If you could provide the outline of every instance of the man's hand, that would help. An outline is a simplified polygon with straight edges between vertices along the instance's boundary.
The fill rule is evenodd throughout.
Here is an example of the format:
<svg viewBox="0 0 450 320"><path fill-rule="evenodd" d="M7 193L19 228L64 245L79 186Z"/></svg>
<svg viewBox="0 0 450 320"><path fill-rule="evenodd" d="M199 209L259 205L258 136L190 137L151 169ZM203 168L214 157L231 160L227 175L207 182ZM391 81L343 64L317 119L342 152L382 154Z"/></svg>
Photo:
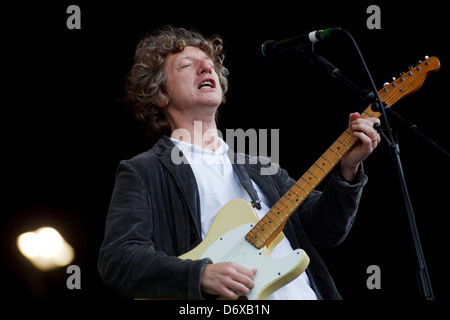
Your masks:
<svg viewBox="0 0 450 320"><path fill-rule="evenodd" d="M226 263L208 264L204 269L201 280L201 287L202 291L208 294L218 295L226 297L228 299L236 300L239 296L248 294L254 286L254 276L258 270L255 269L251 270L232 262L224 262Z"/></svg>
<svg viewBox="0 0 450 320"><path fill-rule="evenodd" d="M352 113L349 117L349 128L354 129L354 136L359 139L356 143L341 159L341 173L347 181L351 181L355 178L359 165L365 158L367 158L377 146L381 139L379 134L373 127L375 123L380 123L380 120L376 118L370 118L362 119L359 113Z"/></svg>

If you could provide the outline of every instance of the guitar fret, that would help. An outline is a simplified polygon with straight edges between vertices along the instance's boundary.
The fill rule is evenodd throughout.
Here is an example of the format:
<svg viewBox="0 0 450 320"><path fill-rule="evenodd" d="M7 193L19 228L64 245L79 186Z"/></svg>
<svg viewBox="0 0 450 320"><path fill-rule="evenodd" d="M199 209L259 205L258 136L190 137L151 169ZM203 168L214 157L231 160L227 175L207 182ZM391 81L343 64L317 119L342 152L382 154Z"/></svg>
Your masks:
<svg viewBox="0 0 450 320"><path fill-rule="evenodd" d="M299 179L301 179L310 185L311 185L312 188L315 188L315 186L308 181L302 177Z"/></svg>
<svg viewBox="0 0 450 320"><path fill-rule="evenodd" d="M260 235L255 235L255 239L257 238L261 240L263 244L264 243L270 238L263 233L258 230L257 231L258 233L263 235L265 238L264 240Z"/></svg>
<svg viewBox="0 0 450 320"><path fill-rule="evenodd" d="M256 229L257 232L263 235L266 239L266 240L262 239L259 235L259 237L264 243L267 239L269 239L270 235L268 237L264 232L264 230L267 230L263 228L260 229ZM271 234L269 231L268 232Z"/></svg>
<svg viewBox="0 0 450 320"><path fill-rule="evenodd" d="M253 228L249 233L252 233L252 239L260 239L262 240L258 234L257 231L258 233L258 229Z"/></svg>
<svg viewBox="0 0 450 320"><path fill-rule="evenodd" d="M319 181L321 181L321 179L319 178L314 174L310 171L308 169L307 173L308 173L314 177Z"/></svg>
<svg viewBox="0 0 450 320"><path fill-rule="evenodd" d="M337 142L338 142L344 146L346 148L347 148L348 151L350 149L346 144L342 142L338 139Z"/></svg>
<svg viewBox="0 0 450 320"><path fill-rule="evenodd" d="M275 219L271 219L271 221L272 221L276 224L277 224L278 227L281 225L279 224L275 221L273 220ZM283 221L280 217L280 221L281 219L284 223L284 219ZM264 218L267 216L263 217ZM275 204L274 206L276 206Z"/></svg>
<svg viewBox="0 0 450 320"><path fill-rule="evenodd" d="M285 195L282 196L287 199L291 202L296 206L296 203L289 198Z"/></svg>
<svg viewBox="0 0 450 320"><path fill-rule="evenodd" d="M346 133L356 141L357 139L353 134L352 132L349 132L349 129L346 129L345 132Z"/></svg>
<svg viewBox="0 0 450 320"><path fill-rule="evenodd" d="M330 148L327 149L331 151L334 153L340 158L342 158L342 156L341 156L336 152Z"/></svg>
<svg viewBox="0 0 450 320"><path fill-rule="evenodd" d="M326 158L322 156L320 157L322 158L332 165L334 167L335 166L334 163L331 162Z"/></svg>
<svg viewBox="0 0 450 320"><path fill-rule="evenodd" d="M367 111L367 109L362 112L366 114L370 117L374 116L372 115L370 115ZM361 116L362 116L362 115L361 114Z"/></svg>
<svg viewBox="0 0 450 320"><path fill-rule="evenodd" d="M297 184L298 180L295 184L296 186L306 193L306 195L309 195L309 192L308 192L302 188L302 187Z"/></svg>
<svg viewBox="0 0 450 320"><path fill-rule="evenodd" d="M304 199L291 189L290 190L289 197L291 194L292 193L298 198L303 201Z"/></svg>
<svg viewBox="0 0 450 320"><path fill-rule="evenodd" d="M271 224L267 223L264 219L259 220L262 221L265 225L270 227L273 231L276 231L276 227L275 229ZM272 235L272 231L271 233L268 229L267 231L271 234L269 235Z"/></svg>
<svg viewBox="0 0 450 320"><path fill-rule="evenodd" d="M278 202L282 204L287 208L291 211L291 213L295 210L293 210L283 202L281 200Z"/></svg>
<svg viewBox="0 0 450 320"><path fill-rule="evenodd" d="M344 145L347 149L348 150L354 145L357 140L353 139L353 137L346 134L347 135L343 135L337 142L338 142Z"/></svg>
<svg viewBox="0 0 450 320"><path fill-rule="evenodd" d="M289 218L289 215L285 213L285 212L281 210L277 210L276 215L272 210L272 208L268 213L268 214L271 213L273 217L277 217L280 220L284 222L284 219L283 219L279 217L279 213L283 213L286 217L287 218ZM275 208L275 205L274 206Z"/></svg>
<svg viewBox="0 0 450 320"><path fill-rule="evenodd" d="M285 220L280 217L276 215L271 211L269 211L265 217L263 217L264 223L271 226L273 221L277 226L275 228L275 229L282 225L285 221ZM289 215L287 215L287 217L288 219ZM278 219L278 223L277 221Z"/></svg>
<svg viewBox="0 0 450 320"><path fill-rule="evenodd" d="M258 241L259 238L254 238L256 239L255 242L256 242L262 247L263 246L265 242L264 241L262 242ZM261 238L260 240L262 240Z"/></svg>
<svg viewBox="0 0 450 320"><path fill-rule="evenodd" d="M340 157L342 157L349 149L345 144L338 139L338 140L335 141L331 147L332 151L336 153ZM341 147L343 146L340 145L344 145L345 149Z"/></svg>
<svg viewBox="0 0 450 320"><path fill-rule="evenodd" d="M321 167L315 163L313 164L320 169L326 174L328 174L328 171L325 170Z"/></svg>
<svg viewBox="0 0 450 320"><path fill-rule="evenodd" d="M253 239L260 239L264 244L266 240L265 240L258 234L262 234L266 239L270 238L264 234L264 233L259 230L259 228L253 228L251 232L252 232L253 236ZM257 225L258 227L259 225L259 221Z"/></svg>
<svg viewBox="0 0 450 320"><path fill-rule="evenodd" d="M255 245L257 241L260 245L264 245L264 242L262 243L258 241L259 236L255 233L254 229L251 229L249 233L247 233L246 238L246 240L250 242L251 244Z"/></svg>

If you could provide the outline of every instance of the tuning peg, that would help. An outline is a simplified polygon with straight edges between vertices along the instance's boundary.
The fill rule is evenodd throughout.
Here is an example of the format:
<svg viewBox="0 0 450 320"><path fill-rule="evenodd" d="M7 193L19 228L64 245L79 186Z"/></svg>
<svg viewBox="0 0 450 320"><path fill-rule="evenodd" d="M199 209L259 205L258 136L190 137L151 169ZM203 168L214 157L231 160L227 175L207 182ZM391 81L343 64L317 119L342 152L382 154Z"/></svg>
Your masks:
<svg viewBox="0 0 450 320"><path fill-rule="evenodd" d="M422 62L422 60L418 60L416 64L417 65L421 64Z"/></svg>
<svg viewBox="0 0 450 320"><path fill-rule="evenodd" d="M426 59L424 60L428 60L429 58L430 57L426 55L424 58Z"/></svg>
<svg viewBox="0 0 450 320"><path fill-rule="evenodd" d="M378 133L382 133L383 128L382 127L380 123L375 123L373 126L373 127Z"/></svg>
<svg viewBox="0 0 450 320"><path fill-rule="evenodd" d="M385 82L383 86L386 87L389 85L389 82Z"/></svg>

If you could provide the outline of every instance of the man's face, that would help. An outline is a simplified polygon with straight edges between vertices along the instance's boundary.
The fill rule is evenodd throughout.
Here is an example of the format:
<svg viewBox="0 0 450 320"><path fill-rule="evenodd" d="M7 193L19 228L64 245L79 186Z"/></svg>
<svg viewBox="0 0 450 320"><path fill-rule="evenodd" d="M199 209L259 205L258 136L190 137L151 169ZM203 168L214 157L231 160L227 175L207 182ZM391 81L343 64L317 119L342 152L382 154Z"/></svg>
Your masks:
<svg viewBox="0 0 450 320"><path fill-rule="evenodd" d="M220 85L218 76L214 69L213 61L200 49L196 47L188 46L181 52L167 56L165 65L167 77L165 88L169 95L168 107L187 109L202 107L212 107L216 108L221 104L222 98L222 90Z"/></svg>

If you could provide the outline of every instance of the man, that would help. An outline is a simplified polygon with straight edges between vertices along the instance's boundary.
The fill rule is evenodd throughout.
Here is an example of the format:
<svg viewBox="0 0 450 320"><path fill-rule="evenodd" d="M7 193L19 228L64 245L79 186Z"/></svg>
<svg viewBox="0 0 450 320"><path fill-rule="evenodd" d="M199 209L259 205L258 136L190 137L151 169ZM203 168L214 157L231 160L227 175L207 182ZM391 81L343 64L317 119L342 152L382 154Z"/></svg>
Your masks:
<svg viewBox="0 0 450 320"><path fill-rule="evenodd" d="M218 36L208 39L196 32L178 28L167 27L144 38L138 46L133 67L128 78L126 102L133 108L135 117L147 125L151 137L157 141L153 148L129 160L120 162L106 224L105 239L100 250L99 271L104 281L115 290L127 296L152 298L173 296L188 299L201 299L221 295L233 300L253 289L257 269L250 270L238 264L229 262L212 264L210 259L183 260L176 257L197 246L208 231L215 215L225 203L236 198L242 198L256 205L255 211L261 218L269 209L295 182L276 164L268 164L276 169L272 175L261 175L261 168L267 165L267 159L255 162L247 156L245 164L240 164L227 157L228 145L217 136L216 111L225 98L228 70L223 66L222 41ZM323 192L314 191L291 217L284 228L285 237L272 252L273 257L282 256L301 246L311 258L310 266L296 279L271 295L271 299L337 299L341 298L326 267L314 247L333 247L344 240L354 220L362 189L367 180L363 172L361 163L376 147L381 139L373 126L379 119L361 119L357 112L349 116L349 125L359 140L341 160L340 166L331 173L331 177ZM174 154L182 157L183 161L174 161Z"/></svg>

